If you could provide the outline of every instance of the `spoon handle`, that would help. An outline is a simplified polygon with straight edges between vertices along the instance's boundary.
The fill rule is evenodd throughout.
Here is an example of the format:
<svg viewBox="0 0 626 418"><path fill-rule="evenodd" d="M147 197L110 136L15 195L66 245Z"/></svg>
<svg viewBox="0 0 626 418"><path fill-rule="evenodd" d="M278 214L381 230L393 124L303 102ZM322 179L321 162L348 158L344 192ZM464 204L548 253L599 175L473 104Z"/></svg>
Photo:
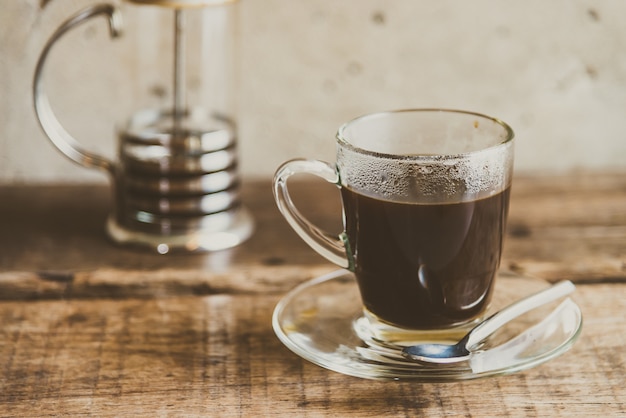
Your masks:
<svg viewBox="0 0 626 418"><path fill-rule="evenodd" d="M531 310L565 296L571 293L575 290L574 284L569 281L561 281L561 282L518 301L501 310L490 317L471 331L467 339L465 346L470 351L476 345L481 342L505 324Z"/></svg>

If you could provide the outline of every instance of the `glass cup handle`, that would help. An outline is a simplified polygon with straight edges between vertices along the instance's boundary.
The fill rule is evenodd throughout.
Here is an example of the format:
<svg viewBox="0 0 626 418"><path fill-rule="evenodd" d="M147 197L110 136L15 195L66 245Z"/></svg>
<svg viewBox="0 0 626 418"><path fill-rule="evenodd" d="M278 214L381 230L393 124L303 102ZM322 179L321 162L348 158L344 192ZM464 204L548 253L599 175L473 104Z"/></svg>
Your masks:
<svg viewBox="0 0 626 418"><path fill-rule="evenodd" d="M47 57L52 47L60 37L76 26L96 16L103 15L108 18L110 35L113 39L121 34L121 16L119 10L111 4L98 4L83 9L64 22L53 34L47 42L39 58L34 75L33 88L34 107L37 118L43 130L54 145L66 156L84 167L101 169L112 173L114 169L114 163L106 158L85 150L63 127L56 117L51 107L47 96L43 89L42 74Z"/></svg>
<svg viewBox="0 0 626 418"><path fill-rule="evenodd" d="M339 176L334 166L318 160L295 159L287 162L280 166L276 172L273 182L273 189L274 197L280 212L294 230L311 248L330 261L344 268L353 269L353 263L349 254L349 245L346 234L342 232L339 236L333 235L316 227L299 212L291 198L287 184L288 178L295 174L301 173L312 174L340 187Z"/></svg>

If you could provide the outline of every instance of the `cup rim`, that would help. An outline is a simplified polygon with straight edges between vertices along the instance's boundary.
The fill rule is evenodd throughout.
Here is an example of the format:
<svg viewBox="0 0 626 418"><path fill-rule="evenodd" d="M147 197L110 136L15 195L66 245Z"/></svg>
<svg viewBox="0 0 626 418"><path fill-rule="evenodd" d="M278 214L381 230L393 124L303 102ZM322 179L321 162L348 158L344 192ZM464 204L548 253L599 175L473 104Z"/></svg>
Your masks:
<svg viewBox="0 0 626 418"><path fill-rule="evenodd" d="M497 118L493 117L477 112L454 109L440 108L408 108L403 109L375 112L362 115L342 124L339 128L336 134L336 139L340 145L355 152L376 157L398 160L431 160L435 158L439 160L455 159L472 156L490 150L505 146L512 143L514 138L514 131L507 123ZM388 115L404 113L426 113L428 112L432 113L436 112L456 114L469 115L493 122L503 128L506 133L504 140L497 144L477 150L463 153L449 154L421 154L403 155L386 153L369 150L361 147L356 146L349 141L345 134L346 129L351 125L362 120Z"/></svg>

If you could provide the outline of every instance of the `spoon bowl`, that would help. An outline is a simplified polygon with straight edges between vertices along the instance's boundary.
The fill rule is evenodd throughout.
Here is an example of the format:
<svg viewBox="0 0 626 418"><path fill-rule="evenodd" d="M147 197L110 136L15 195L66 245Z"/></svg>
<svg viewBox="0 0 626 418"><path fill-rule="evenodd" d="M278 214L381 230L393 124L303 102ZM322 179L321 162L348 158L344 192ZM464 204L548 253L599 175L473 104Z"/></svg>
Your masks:
<svg viewBox="0 0 626 418"><path fill-rule="evenodd" d="M568 295L576 289L571 281L562 281L548 288L520 300L497 312L477 325L456 344L424 343L405 347L402 352L403 356L419 363L431 365L436 364L443 365L461 362L469 360L473 352L478 349L485 339L509 322L529 311Z"/></svg>

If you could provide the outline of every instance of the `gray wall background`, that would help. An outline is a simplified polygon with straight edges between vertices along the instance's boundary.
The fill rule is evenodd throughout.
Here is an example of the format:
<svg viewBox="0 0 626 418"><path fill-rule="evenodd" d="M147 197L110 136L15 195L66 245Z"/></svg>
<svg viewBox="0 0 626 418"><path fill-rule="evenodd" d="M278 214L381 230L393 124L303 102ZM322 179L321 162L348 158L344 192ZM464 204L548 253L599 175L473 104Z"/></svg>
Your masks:
<svg viewBox="0 0 626 418"><path fill-rule="evenodd" d="M340 123L367 112L412 107L445 107L477 111L501 118L510 124L516 132L516 171L526 173L555 173L626 169L626 0L472 0L241 0L239 18L239 145L241 173L247 177L270 177L281 162L298 156L334 160L334 134ZM106 181L105 175L84 169L68 161L47 141L35 120L31 97L31 83L36 60L47 38L65 18L94 1L78 0L0 0L0 183L32 183L70 181ZM86 146L111 156L115 154L115 124L120 122L124 93L138 84L138 76L127 68L137 44L122 49L109 41L105 25L100 22L80 30L48 65L48 86L61 119Z"/></svg>

